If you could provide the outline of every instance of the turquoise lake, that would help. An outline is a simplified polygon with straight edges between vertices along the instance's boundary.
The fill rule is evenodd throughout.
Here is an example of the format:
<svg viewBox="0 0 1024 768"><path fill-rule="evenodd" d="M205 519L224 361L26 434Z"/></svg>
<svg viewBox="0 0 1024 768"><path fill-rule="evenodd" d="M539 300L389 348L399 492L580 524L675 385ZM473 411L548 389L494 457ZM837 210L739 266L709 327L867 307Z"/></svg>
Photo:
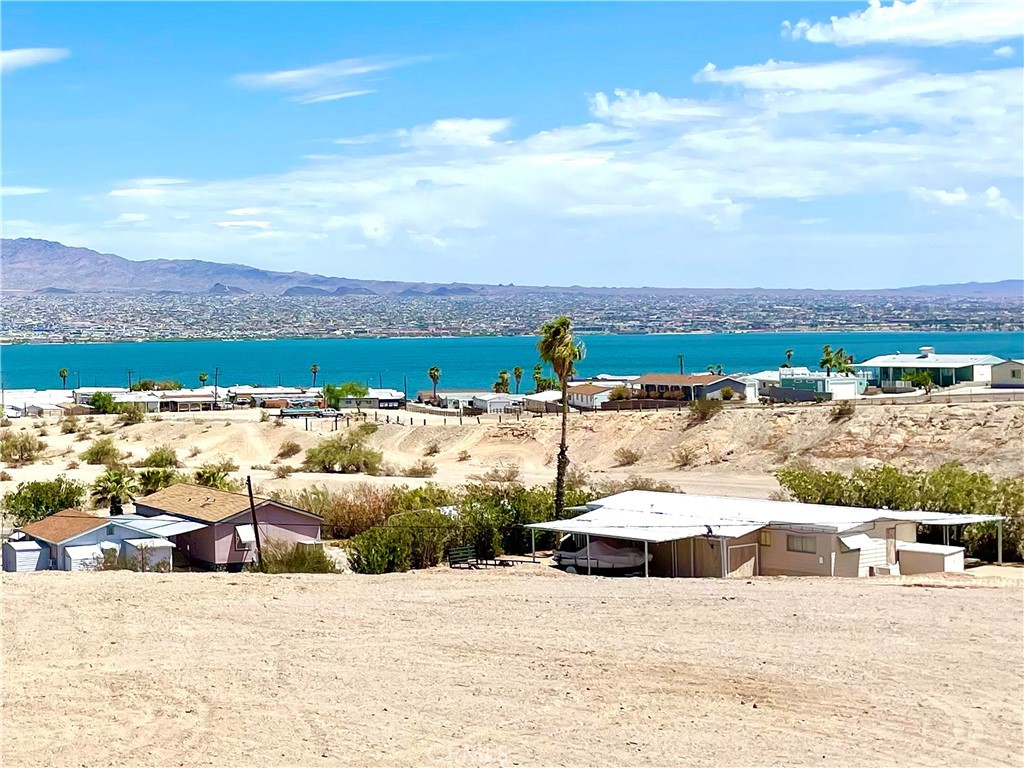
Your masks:
<svg viewBox="0 0 1024 768"><path fill-rule="evenodd" d="M471 337L465 338L365 339L291 339L256 341L192 341L92 344L11 345L0 348L0 377L5 388L60 388L59 368L69 369L68 386L125 385L131 369L133 378L178 379L187 386L198 386L198 373L220 370L220 384L309 384L311 364L320 365L319 383L353 380L402 390L407 377L408 392L431 387L426 371L434 364L442 369L441 389L490 387L501 368L524 367L524 391L531 387L530 374L538 361L535 337ZM915 351L922 346L934 346L939 353L984 353L1004 357L1024 357L1024 334L1004 332L922 333L865 332L855 333L807 333L675 335L583 335L588 357L577 366L581 375L679 371L678 355L685 355L686 372L700 372L720 363L728 372L751 372L775 367L785 361L785 350L794 349L793 364L816 367L823 345L842 346L859 361L880 354Z"/></svg>

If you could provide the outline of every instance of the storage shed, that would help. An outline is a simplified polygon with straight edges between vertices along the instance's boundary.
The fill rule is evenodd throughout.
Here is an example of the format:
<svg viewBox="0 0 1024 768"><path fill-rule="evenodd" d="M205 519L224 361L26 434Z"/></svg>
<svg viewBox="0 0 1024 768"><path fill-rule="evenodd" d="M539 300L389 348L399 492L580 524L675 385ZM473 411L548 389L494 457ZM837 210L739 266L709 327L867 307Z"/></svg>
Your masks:
<svg viewBox="0 0 1024 768"><path fill-rule="evenodd" d="M950 572L964 572L964 551L963 547L932 544L917 542L902 542L898 545L899 561L899 572L903 575Z"/></svg>
<svg viewBox="0 0 1024 768"><path fill-rule="evenodd" d="M26 572L46 569L49 559L49 548L35 541L28 539L17 541L8 541L3 544L2 553L3 571L8 572Z"/></svg>

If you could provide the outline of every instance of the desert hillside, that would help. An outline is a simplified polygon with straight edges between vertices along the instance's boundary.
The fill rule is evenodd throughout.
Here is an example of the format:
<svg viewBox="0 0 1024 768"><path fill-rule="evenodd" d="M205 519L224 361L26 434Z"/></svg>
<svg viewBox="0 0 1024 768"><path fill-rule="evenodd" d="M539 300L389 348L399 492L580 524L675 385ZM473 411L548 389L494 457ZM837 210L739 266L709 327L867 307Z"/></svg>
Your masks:
<svg viewBox="0 0 1024 768"><path fill-rule="evenodd" d="M686 491L764 497L777 487L772 473L795 461L846 471L865 464L890 463L903 468L930 468L951 460L999 476L1024 474L1024 403L963 404L942 405L859 406L851 417L835 419L829 407L781 407L773 409L728 409L704 423L695 423L688 412L573 414L570 418L570 455L574 465L596 478L619 478L639 474L671 482ZM18 481L50 478L59 474L90 483L103 468L85 464L78 455L104 431L114 438L130 464L140 460L155 446L171 445L187 469L227 457L239 465L239 473L251 473L260 490L298 488L314 482L338 485L368 478L296 472L285 479L276 478L272 469L281 463L299 467L302 455L276 460L281 444L293 440L306 449L332 434L330 421L289 422L259 421L259 412L241 411L218 414L150 416L142 425L116 426L112 417L79 418L77 433L62 434L56 420L16 420L9 429L38 434L48 444L41 459L26 466L5 468L11 479L0 482L0 494L12 488ZM394 413L367 441L380 451L394 476L371 478L372 483L423 483L427 480L400 477L403 468L426 458L438 467L432 482L457 485L496 466L517 466L525 483L546 483L552 479L560 425L557 416L506 421L465 419L461 426L448 419L401 413L402 424L394 424ZM616 454L622 448L639 454L636 463L622 467Z"/></svg>

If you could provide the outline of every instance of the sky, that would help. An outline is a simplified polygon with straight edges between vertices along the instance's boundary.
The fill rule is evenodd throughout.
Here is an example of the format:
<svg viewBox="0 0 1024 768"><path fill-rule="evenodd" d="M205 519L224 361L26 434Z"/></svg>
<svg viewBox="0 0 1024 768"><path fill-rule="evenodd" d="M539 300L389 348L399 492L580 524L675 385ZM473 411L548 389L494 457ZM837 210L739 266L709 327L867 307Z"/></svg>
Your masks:
<svg viewBox="0 0 1024 768"><path fill-rule="evenodd" d="M844 2L807 3L87 3L4 3L0 6L2 82L2 224L4 237L37 237L139 259L193 258L357 278L560 285L865 288L1024 278L1024 70L1024 2Z"/></svg>

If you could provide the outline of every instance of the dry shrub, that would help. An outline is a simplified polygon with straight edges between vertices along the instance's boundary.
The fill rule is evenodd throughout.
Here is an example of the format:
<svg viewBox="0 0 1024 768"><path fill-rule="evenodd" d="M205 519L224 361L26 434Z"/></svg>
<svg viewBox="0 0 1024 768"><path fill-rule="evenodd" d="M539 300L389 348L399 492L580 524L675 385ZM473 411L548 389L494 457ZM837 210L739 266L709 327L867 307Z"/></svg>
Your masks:
<svg viewBox="0 0 1024 768"><path fill-rule="evenodd" d="M276 456L279 459L287 459L296 455L302 451L301 445L295 441L288 440L282 443Z"/></svg>
<svg viewBox="0 0 1024 768"><path fill-rule="evenodd" d="M478 475L471 475L469 479L477 482L488 483L515 483L519 481L521 473L518 464L513 463L508 465L499 464L486 472Z"/></svg>
<svg viewBox="0 0 1024 768"><path fill-rule="evenodd" d="M431 442L424 450L424 456L431 457L437 455L441 451L439 444L436 442Z"/></svg>
<svg viewBox="0 0 1024 768"><path fill-rule="evenodd" d="M406 468L403 473L404 477L422 478L434 476L437 472L437 468L434 463L423 459Z"/></svg>
<svg viewBox="0 0 1024 768"><path fill-rule="evenodd" d="M693 466L696 460L696 451L689 446L683 445L679 445L672 451L672 463L675 468L684 468Z"/></svg>
<svg viewBox="0 0 1024 768"><path fill-rule="evenodd" d="M288 478L295 470L295 468L289 465L280 465L273 469L275 478L280 479Z"/></svg>
<svg viewBox="0 0 1024 768"><path fill-rule="evenodd" d="M471 456L468 450L461 450L458 455L457 460L460 462L464 462L470 460Z"/></svg>
<svg viewBox="0 0 1024 768"><path fill-rule="evenodd" d="M639 462L643 455L640 451L623 446L617 449L614 454L618 466L631 466Z"/></svg>

